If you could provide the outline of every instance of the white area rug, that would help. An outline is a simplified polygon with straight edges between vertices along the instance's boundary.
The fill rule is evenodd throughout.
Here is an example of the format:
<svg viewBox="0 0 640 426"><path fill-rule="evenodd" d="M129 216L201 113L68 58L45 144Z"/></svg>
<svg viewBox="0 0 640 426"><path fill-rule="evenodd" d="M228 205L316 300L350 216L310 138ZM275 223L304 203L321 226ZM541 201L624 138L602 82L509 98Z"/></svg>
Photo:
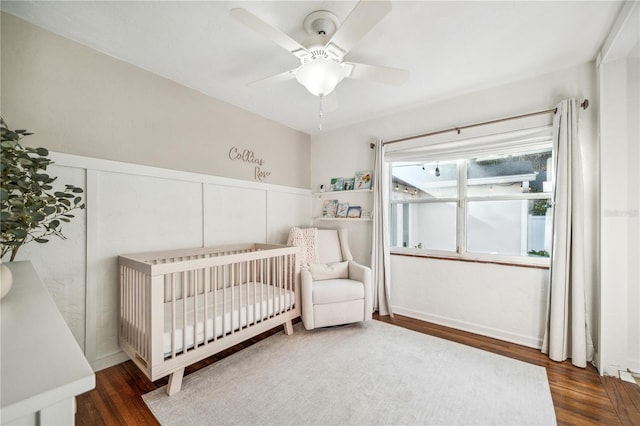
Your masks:
<svg viewBox="0 0 640 426"><path fill-rule="evenodd" d="M529 364L377 321L347 326L306 331L300 323L296 324L293 335L277 334L184 378L181 392L169 398L162 387L142 397L162 425L258 425L359 425L392 424L554 425L556 420L545 369Z"/></svg>

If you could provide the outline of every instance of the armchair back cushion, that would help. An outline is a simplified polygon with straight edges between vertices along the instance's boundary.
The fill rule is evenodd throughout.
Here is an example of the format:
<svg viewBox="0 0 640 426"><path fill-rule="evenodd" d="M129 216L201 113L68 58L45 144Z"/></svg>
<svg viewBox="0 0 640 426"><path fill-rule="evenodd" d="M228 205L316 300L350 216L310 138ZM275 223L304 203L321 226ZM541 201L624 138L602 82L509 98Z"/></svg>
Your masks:
<svg viewBox="0 0 640 426"><path fill-rule="evenodd" d="M317 237L318 241L317 245L318 263L323 264L327 264L341 262L347 259L343 259L340 239L337 231L333 230L318 230Z"/></svg>

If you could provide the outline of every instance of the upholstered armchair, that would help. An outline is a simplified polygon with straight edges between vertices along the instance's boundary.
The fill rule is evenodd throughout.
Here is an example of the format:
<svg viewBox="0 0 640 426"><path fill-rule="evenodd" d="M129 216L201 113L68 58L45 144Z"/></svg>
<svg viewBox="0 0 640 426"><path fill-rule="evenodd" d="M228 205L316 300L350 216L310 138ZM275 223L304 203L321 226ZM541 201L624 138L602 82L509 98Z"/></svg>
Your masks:
<svg viewBox="0 0 640 426"><path fill-rule="evenodd" d="M317 262L301 269L302 320L305 328L309 330L316 328L370 320L372 316L373 301L372 296L371 269L354 261L349 249L347 229L333 230L317 229Z"/></svg>

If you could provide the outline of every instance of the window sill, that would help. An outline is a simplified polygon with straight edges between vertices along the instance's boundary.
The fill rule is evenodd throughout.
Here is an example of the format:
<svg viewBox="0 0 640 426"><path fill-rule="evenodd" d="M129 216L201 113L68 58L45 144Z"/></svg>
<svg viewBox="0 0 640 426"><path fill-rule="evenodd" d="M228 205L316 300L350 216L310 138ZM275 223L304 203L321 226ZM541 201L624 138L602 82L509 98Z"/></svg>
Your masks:
<svg viewBox="0 0 640 426"><path fill-rule="evenodd" d="M469 262L473 263L492 264L527 268L542 269L550 269L550 262L549 258L510 258L500 258L496 256L485 256L465 254L463 255L427 252L415 249L405 249L396 247L391 249L391 255L412 257L451 261Z"/></svg>

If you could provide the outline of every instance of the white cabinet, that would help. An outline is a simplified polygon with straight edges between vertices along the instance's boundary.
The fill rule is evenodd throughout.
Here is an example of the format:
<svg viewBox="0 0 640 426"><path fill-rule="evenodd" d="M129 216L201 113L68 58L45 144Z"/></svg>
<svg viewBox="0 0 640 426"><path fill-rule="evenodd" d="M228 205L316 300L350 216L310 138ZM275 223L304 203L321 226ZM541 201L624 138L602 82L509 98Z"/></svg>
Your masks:
<svg viewBox="0 0 640 426"><path fill-rule="evenodd" d="M75 396L95 388L95 375L50 295L29 261L7 263L13 274L13 285L11 291L0 303L1 316L0 331L0 367L1 379L0 407L2 424L55 425L69 425L74 423L75 411Z"/></svg>

